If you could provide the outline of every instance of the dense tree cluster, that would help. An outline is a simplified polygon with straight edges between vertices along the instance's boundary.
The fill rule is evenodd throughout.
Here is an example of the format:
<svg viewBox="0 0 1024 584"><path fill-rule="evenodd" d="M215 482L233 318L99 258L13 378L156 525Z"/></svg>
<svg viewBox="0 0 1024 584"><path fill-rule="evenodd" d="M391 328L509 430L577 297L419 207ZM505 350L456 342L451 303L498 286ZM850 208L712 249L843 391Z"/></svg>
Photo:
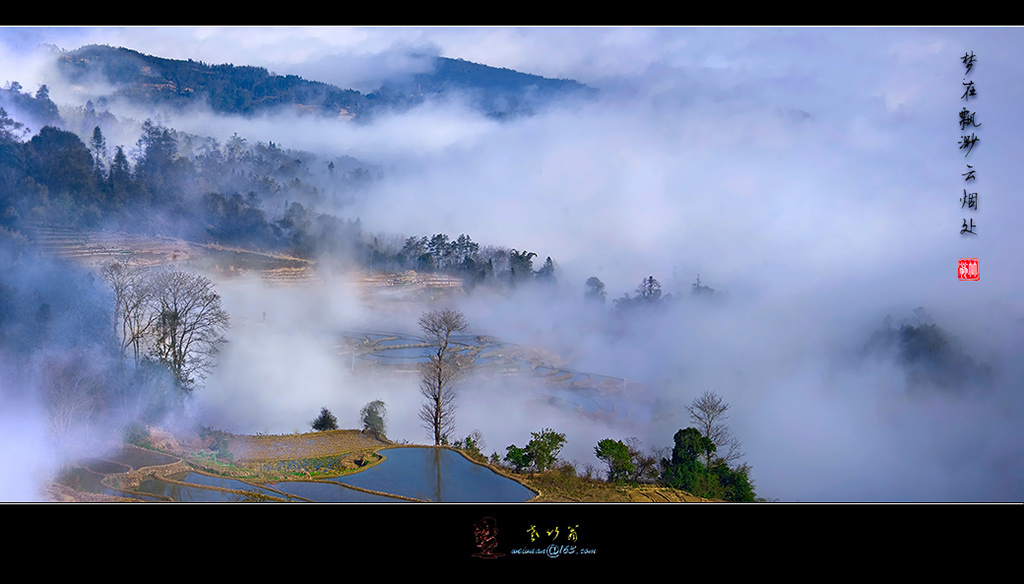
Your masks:
<svg viewBox="0 0 1024 584"><path fill-rule="evenodd" d="M439 233L429 238L425 236L418 238L409 236L400 252L394 256L394 261L404 268L425 271L455 271L475 274L479 257L480 245L472 240L468 235L464 234L455 239L451 239L447 234Z"/></svg>
<svg viewBox="0 0 1024 584"><path fill-rule="evenodd" d="M613 300L613 305L616 314L622 317L629 318L638 314L661 311L671 306L673 302L672 294L663 294L663 288L661 282L652 275L643 279L634 291L635 296L625 293L619 298ZM597 276L592 276L584 283L584 297L587 301L604 304L607 298L606 286ZM717 299L722 296L707 285L701 285L699 273L696 280L691 287L691 294L695 297L710 299Z"/></svg>
<svg viewBox="0 0 1024 584"><path fill-rule="evenodd" d="M709 467L701 458L708 452L714 453L716 448L711 439L705 436L696 428L690 427L678 431L675 435L671 458L663 459L663 479L666 484L709 499L716 499L734 502L753 502L757 500L753 484L750 478L750 466L743 464L732 468L721 459L714 459Z"/></svg>
<svg viewBox="0 0 1024 584"><path fill-rule="evenodd" d="M640 441L634 436L623 441L610 438L601 439L594 448L594 455L607 465L606 480L611 483L628 484L661 484L684 490L694 495L710 499L734 502L758 502L750 476L751 468L745 464L733 464L742 454L736 450L739 445L728 428L722 424L729 406L717 395L709 392L690 403L691 419L703 428L710 428L711 438L696 427L681 428L675 435L670 454L662 455L660 451L645 452ZM558 467L560 473L575 476L574 466L557 458L566 441L566 435L548 428L532 434L532 440L524 447L509 445L502 460L494 453L491 464L503 463L512 472L545 472ZM584 478L592 479L592 470L587 470ZM723 446L723 455L718 455L719 445Z"/></svg>
<svg viewBox="0 0 1024 584"><path fill-rule="evenodd" d="M641 442L635 436L624 441L605 439L601 440L595 448L595 455L608 465L608 482L647 483L656 482L659 477L658 460L655 456L643 452Z"/></svg>
<svg viewBox="0 0 1024 584"><path fill-rule="evenodd" d="M237 135L223 145L217 141L182 134L149 119L141 123L138 140L131 148L108 143L101 124L110 128L118 124L109 113L98 114L92 102L76 115L82 136L62 127L71 126L55 114L45 118L50 122L34 131L3 105L20 102L19 111L55 108L43 90L32 96L9 88L0 94L0 225L17 230L26 221L89 227L101 225L136 231L151 231L230 244L258 245L263 248L289 249L308 255L329 247L334 240L357 242L361 235L357 221L346 221L314 212L311 205L332 203L366 179L369 172L351 160L332 161L315 174L308 166L313 156L286 151L271 143L251 145ZM268 199L284 211L278 217L269 217L262 205ZM348 170L335 173L334 161Z"/></svg>
<svg viewBox="0 0 1024 584"><path fill-rule="evenodd" d="M967 353L956 338L934 322L925 310L919 307L915 311L913 319L906 319L897 326L893 324L891 316L887 316L879 329L874 332L863 350L863 356L883 356L891 358L905 371L908 390L914 392L936 388L943 391L960 392L973 388L987 388L993 381L993 372L991 366L977 361Z"/></svg>
<svg viewBox="0 0 1024 584"><path fill-rule="evenodd" d="M407 237L400 249L389 251L375 240L371 246L364 254L363 265L376 269L397 270L411 270L447 274L460 279L467 290L471 290L480 285L512 289L533 283L556 284L556 264L549 256L539 270L533 269L533 259L538 255L534 252L522 251L496 246L482 246L465 233L455 238L443 233L437 233L431 236Z"/></svg>
<svg viewBox="0 0 1024 584"><path fill-rule="evenodd" d="M558 461L558 456L566 441L565 433L559 433L549 427L536 432L531 433L532 438L525 447L521 448L513 444L507 447L504 460L514 468L515 472L521 472L527 468L532 472L542 472L553 468Z"/></svg>
<svg viewBox="0 0 1024 584"><path fill-rule="evenodd" d="M753 483L750 478L750 467L745 464L733 464L743 455L738 449L743 445L724 422L730 407L721 397L712 392L706 392L691 401L686 408L696 426L680 430L675 434L671 457L662 459L662 480L667 484L705 498L737 502L753 502L757 500Z"/></svg>
<svg viewBox="0 0 1024 584"><path fill-rule="evenodd" d="M638 308L644 308L659 307L670 302L671 295L662 296L661 283L652 276L648 276L636 287L636 297L630 297L628 293L613 301L616 309L622 311Z"/></svg>
<svg viewBox="0 0 1024 584"><path fill-rule="evenodd" d="M41 85L34 94L25 91L21 84L16 81L7 82L6 87L0 88L0 105L14 118L21 120L28 120L32 127L24 127L26 131L48 125L58 125L61 120L59 109L49 96L49 91L47 85Z"/></svg>

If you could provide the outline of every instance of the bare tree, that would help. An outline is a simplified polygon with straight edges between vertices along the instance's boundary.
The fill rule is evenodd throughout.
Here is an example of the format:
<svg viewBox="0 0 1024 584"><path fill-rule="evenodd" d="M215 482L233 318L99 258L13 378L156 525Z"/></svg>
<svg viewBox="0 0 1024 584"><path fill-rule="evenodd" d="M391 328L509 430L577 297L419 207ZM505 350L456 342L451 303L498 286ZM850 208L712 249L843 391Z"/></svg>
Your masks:
<svg viewBox="0 0 1024 584"><path fill-rule="evenodd" d="M158 360L167 365L187 395L205 376L212 364L212 359L222 343L226 342L224 335L229 325L229 315L222 309L220 297L214 290L210 280L202 276L179 270L168 270L157 274L153 280L154 307L156 312L154 328L155 343L153 351Z"/></svg>
<svg viewBox="0 0 1024 584"><path fill-rule="evenodd" d="M629 477L631 481L639 483L652 483L657 480L659 473L659 457L655 454L644 454L642 441L636 437L630 437L625 440L630 462L634 465L634 471Z"/></svg>
<svg viewBox="0 0 1024 584"><path fill-rule="evenodd" d="M87 425L90 417L99 403L99 394L104 382L102 374L96 372L91 365L92 360L81 354L70 353L68 354L49 357L42 365L41 378L47 410L47 417L52 437L55 443L60 463L64 462L76 431Z"/></svg>
<svg viewBox="0 0 1024 584"><path fill-rule="evenodd" d="M120 352L123 363L130 351L137 366L144 355L144 341L152 331L157 315L152 309L153 289L146 269L132 263L130 258L125 258L103 266L100 272L102 277L106 281L114 296L115 311L114 316L115 333L120 340Z"/></svg>
<svg viewBox="0 0 1024 584"><path fill-rule="evenodd" d="M152 271L134 264L129 257L102 266L100 273L114 296L114 330L119 339L122 364L131 354L137 367L145 357L152 357L167 366L182 390L188 395L205 376L220 345L225 342L224 334L229 326L229 315L222 309L220 298L207 278L181 270Z"/></svg>
<svg viewBox="0 0 1024 584"><path fill-rule="evenodd" d="M451 385L453 380L460 372L462 365L451 344L451 336L456 333L464 332L468 327L463 313L450 309L444 309L423 314L419 321L420 329L435 348L429 362L423 364L421 370L420 391L425 399L420 412L420 418L424 425L433 435L436 446L446 443L450 434L454 431L454 413L456 409L456 393Z"/></svg>
<svg viewBox="0 0 1024 584"><path fill-rule="evenodd" d="M710 391L706 392L692 401L686 408L690 415L690 418L705 437L709 438L715 449L705 452L704 461L706 466L710 467L713 460L720 460L727 464L734 462L745 454L741 451L742 443L724 423L728 416L729 404L725 403L722 397ZM713 459L712 454L718 455Z"/></svg>

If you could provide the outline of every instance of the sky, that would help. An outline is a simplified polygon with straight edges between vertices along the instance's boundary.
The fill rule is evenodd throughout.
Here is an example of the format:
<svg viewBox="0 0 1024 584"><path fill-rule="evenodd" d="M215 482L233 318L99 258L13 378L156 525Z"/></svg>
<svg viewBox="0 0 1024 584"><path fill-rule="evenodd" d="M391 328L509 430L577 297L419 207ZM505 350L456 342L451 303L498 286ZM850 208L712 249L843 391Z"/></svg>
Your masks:
<svg viewBox="0 0 1024 584"><path fill-rule="evenodd" d="M1024 30L1017 28L210 28L0 28L0 61L6 74L28 89L46 81L56 102L81 100L80 88L62 87L25 52L41 41L69 50L91 42L120 46L163 57L256 66L370 92L388 75L423 67L409 52L435 54L555 78L571 78L600 90L595 102L558 104L531 117L500 124L453 102L434 103L364 125L286 119L218 120L203 112L170 121L174 127L229 136L234 132L287 147L355 157L381 166L385 175L354 208L365 230L396 234L469 233L476 241L550 255L559 266L560 295L491 303L467 299L462 306L475 330L558 352L580 369L638 380L664 410L657 418L594 428L519 405L514 425L487 416L508 407L491 392L465 396L459 433L481 428L490 451L523 441L546 424L568 427L567 457L600 465L591 452L598 439L637 436L648 446L670 446L674 431L688 424L681 406L707 389L718 392L732 405L730 425L743 442L759 495L784 500L1019 500L1024 494L1024 441L1017 424L1021 410L1022 284L1021 179ZM237 431L287 432L313 418L329 388L357 383L336 368L312 328L295 328L297 321L414 328L415 315L380 316L353 309L354 292L344 286L303 292L302 302L280 298L278 291L224 284L225 304L254 321L270 305L283 314L261 336L238 335L199 406L227 424L243 424L223 413L235 394L265 378L294 389L285 409L274 395L254 397L248 404L269 415L263 429L238 425ZM997 365L1000 380L990 392L910 398L893 363L859 363L852 357L887 316L908 319L921 306L978 360ZM585 279L595 275L606 284L610 300L632 291L649 274L679 300L667 317L636 322L613 340L592 333L597 314L581 303ZM687 302L696 275L727 299L711 308ZM405 439L423 441L414 419L392 407L392 422ZM957 281L959 259L979 258L981 281ZM961 132L958 115L966 106L980 126ZM309 360L299 381L280 362ZM961 207L965 191L979 195L976 212ZM310 305L328 307L325 316L294 316ZM969 154L958 144L967 132L980 138ZM345 399L355 407L377 397L349 393ZM385 401L401 403L403 388L388 389ZM963 220L974 221L976 235L961 235ZM961 57L977 56L969 73ZM978 94L961 98L969 81Z"/></svg>

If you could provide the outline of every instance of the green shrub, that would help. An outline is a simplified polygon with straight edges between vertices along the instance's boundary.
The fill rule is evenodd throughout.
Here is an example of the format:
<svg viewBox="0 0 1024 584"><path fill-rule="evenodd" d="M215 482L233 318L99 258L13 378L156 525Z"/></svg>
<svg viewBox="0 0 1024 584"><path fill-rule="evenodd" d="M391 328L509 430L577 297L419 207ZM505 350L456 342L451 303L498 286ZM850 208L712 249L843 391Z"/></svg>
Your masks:
<svg viewBox="0 0 1024 584"><path fill-rule="evenodd" d="M386 439L386 407L384 402L380 400L375 400L365 405L360 412L360 416L363 423L363 430L371 433L377 438L382 439Z"/></svg>
<svg viewBox="0 0 1024 584"><path fill-rule="evenodd" d="M517 473L522 472L523 468L529 467L532 463L532 459L526 450L518 447L513 444L507 447L504 460L510 464Z"/></svg>
<svg viewBox="0 0 1024 584"><path fill-rule="evenodd" d="M558 433L548 427L538 432L531 433L533 439L528 443L526 448L536 470L542 472L551 468L556 464L559 452L566 442L566 437L564 433Z"/></svg>
<svg viewBox="0 0 1024 584"><path fill-rule="evenodd" d="M150 440L150 435L149 430L145 425L135 422L129 424L124 428L122 436L124 443L129 444L152 450L153 446Z"/></svg>
<svg viewBox="0 0 1024 584"><path fill-rule="evenodd" d="M636 471L635 466L630 459L630 451L625 443L607 438L600 441L595 448L595 454L597 458L608 464L608 482L622 482L626 480Z"/></svg>

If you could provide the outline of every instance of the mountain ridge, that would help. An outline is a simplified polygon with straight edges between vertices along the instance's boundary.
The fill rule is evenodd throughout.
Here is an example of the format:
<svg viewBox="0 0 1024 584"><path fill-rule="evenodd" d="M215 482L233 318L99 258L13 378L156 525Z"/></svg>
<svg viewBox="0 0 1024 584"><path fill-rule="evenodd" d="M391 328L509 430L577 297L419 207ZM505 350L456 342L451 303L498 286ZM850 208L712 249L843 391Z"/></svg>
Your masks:
<svg viewBox="0 0 1024 584"><path fill-rule="evenodd" d="M461 59L433 57L431 72L387 78L378 90L365 93L290 74L281 76L261 66L225 64L212 65L191 59L181 60L148 55L134 49L104 45L86 45L75 50L60 52L58 69L72 83L85 83L99 78L115 87L110 97L124 97L147 103L182 107L204 102L217 113L251 115L290 108L322 115L349 118L368 118L385 110L406 109L433 97L445 97L456 93L470 96L470 105L491 116L502 117L531 113L560 97L593 95L594 89L570 79L552 79L504 68L497 68Z"/></svg>

